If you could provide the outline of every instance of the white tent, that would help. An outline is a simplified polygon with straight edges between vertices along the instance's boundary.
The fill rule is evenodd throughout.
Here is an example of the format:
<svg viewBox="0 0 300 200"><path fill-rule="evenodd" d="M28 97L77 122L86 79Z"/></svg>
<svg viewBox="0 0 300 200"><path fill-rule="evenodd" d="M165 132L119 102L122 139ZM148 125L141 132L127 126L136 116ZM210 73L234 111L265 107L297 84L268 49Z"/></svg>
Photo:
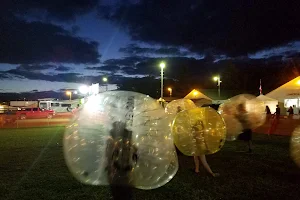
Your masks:
<svg viewBox="0 0 300 200"><path fill-rule="evenodd" d="M212 103L212 99L205 95L199 91L195 89L194 88L191 92L184 97L185 99L189 99L193 100L196 105L200 107L205 104L210 104Z"/></svg>
<svg viewBox="0 0 300 200"><path fill-rule="evenodd" d="M261 101L263 101L265 105L269 107L272 114L275 113L276 109L276 105L278 105L278 100L274 99L273 99L262 94L256 97L256 98L260 100Z"/></svg>
<svg viewBox="0 0 300 200"><path fill-rule="evenodd" d="M284 107L287 108L294 105L299 108L300 106L300 76L299 76L294 79L288 82L274 90L267 94L266 95L267 97L278 100L279 104L284 104Z"/></svg>

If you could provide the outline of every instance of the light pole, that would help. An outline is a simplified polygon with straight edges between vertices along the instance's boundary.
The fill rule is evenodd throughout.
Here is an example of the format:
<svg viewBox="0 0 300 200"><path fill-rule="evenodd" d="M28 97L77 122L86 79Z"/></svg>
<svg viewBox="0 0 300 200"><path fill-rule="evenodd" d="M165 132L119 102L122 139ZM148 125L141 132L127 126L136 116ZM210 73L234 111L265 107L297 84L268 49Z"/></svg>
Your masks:
<svg viewBox="0 0 300 200"><path fill-rule="evenodd" d="M106 86L106 90L107 92L108 88L107 82L109 80L105 77L103 77L102 81L107 84L105 84Z"/></svg>
<svg viewBox="0 0 300 200"><path fill-rule="evenodd" d="M161 70L161 102L163 99L163 71L165 67L165 63L163 62L161 62L159 66L160 66Z"/></svg>
<svg viewBox="0 0 300 200"><path fill-rule="evenodd" d="M170 94L170 98L172 95L172 88L169 87L168 90Z"/></svg>
<svg viewBox="0 0 300 200"><path fill-rule="evenodd" d="M69 99L71 102L72 92L71 91L67 91L66 94L69 95L70 99Z"/></svg>
<svg viewBox="0 0 300 200"><path fill-rule="evenodd" d="M217 82L218 90L218 95L220 99L220 86L222 81L220 80L220 76L218 76L220 75L216 76L212 79Z"/></svg>

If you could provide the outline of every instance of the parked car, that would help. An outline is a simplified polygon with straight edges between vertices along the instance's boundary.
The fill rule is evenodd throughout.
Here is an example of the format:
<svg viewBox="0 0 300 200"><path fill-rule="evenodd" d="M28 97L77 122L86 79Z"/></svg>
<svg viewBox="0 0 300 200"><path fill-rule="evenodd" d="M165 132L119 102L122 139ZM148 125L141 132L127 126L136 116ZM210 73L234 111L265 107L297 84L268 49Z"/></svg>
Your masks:
<svg viewBox="0 0 300 200"><path fill-rule="evenodd" d="M28 118L48 118L48 119L52 118L55 114L56 113L52 110L41 109L41 108L36 107L34 108L22 108L16 112L16 115L18 119L23 119L21 120Z"/></svg>

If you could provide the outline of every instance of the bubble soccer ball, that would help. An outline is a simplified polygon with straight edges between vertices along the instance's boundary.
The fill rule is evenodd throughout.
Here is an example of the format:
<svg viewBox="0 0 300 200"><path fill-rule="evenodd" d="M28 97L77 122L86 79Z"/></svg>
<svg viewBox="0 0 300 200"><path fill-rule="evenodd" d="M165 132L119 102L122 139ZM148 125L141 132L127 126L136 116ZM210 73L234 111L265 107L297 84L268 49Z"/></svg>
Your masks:
<svg viewBox="0 0 300 200"><path fill-rule="evenodd" d="M225 122L227 130L227 140L233 140L245 129L254 129L264 124L266 119L265 106L263 102L259 100L254 96L249 94L242 94L234 97L226 101L225 103L221 104L218 110Z"/></svg>
<svg viewBox="0 0 300 200"><path fill-rule="evenodd" d="M290 144L290 153L291 157L298 166L299 168L300 166L300 126L298 126L293 132L291 137Z"/></svg>
<svg viewBox="0 0 300 200"><path fill-rule="evenodd" d="M170 115L176 114L181 111L190 109L197 108L197 107L192 100L186 99L177 99L179 100L174 100L167 104L166 109L165 107L165 112L168 114L172 114Z"/></svg>
<svg viewBox="0 0 300 200"><path fill-rule="evenodd" d="M215 153L221 149L224 144L226 135L226 129L225 124L221 116L213 109L209 107L205 107L203 108L196 108L179 112L173 122L172 127L172 131L174 139L175 144L180 151L184 154L188 156L198 156L206 154L211 154Z"/></svg>
<svg viewBox="0 0 300 200"><path fill-rule="evenodd" d="M172 179L178 170L178 161L168 121L162 107L153 99L148 96L139 93L123 91L112 91L98 94L90 97L79 111L78 116L71 125L67 127L64 137L64 153L67 165L72 174L80 181L87 184L96 185L125 185L143 189L153 189L162 186Z"/></svg>

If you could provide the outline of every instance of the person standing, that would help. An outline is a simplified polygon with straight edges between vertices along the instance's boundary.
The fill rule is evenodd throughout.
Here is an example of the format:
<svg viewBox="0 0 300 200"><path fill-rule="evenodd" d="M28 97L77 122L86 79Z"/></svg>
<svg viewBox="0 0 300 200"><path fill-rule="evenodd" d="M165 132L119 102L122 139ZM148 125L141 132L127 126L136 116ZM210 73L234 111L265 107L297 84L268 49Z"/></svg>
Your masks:
<svg viewBox="0 0 300 200"><path fill-rule="evenodd" d="M280 116L280 109L278 104L276 107L276 112L274 114L273 121L272 119L271 125L268 131L268 135L273 134L271 133L275 132L276 129L279 122Z"/></svg>
<svg viewBox="0 0 300 200"><path fill-rule="evenodd" d="M110 185L112 196L114 200L132 200L133 198L132 171L133 167L137 164L138 158L138 150L136 146L132 144L132 132L127 129L125 122L113 122L113 126L110 132L110 136L107 140L106 153L106 159L107 167L106 165L107 178Z"/></svg>
<svg viewBox="0 0 300 200"><path fill-rule="evenodd" d="M267 115L270 114L271 114L271 112L269 106L267 105L265 110Z"/></svg>
<svg viewBox="0 0 300 200"><path fill-rule="evenodd" d="M251 125L248 119L248 114L244 103L242 103L237 106L237 111L238 111L236 115L237 120L240 122L243 128L243 130L241 134L239 134L238 139L241 140L242 140L248 143L248 152L251 153L252 153L253 146L252 139L252 132Z"/></svg>
<svg viewBox="0 0 300 200"><path fill-rule="evenodd" d="M291 119L293 116L294 112L292 106L290 106L288 110L289 116Z"/></svg>
<svg viewBox="0 0 300 200"><path fill-rule="evenodd" d="M269 106L268 107L267 105L265 110L266 114L267 122L271 119L271 112Z"/></svg>
<svg viewBox="0 0 300 200"><path fill-rule="evenodd" d="M204 127L203 122L200 120L198 120L192 128L192 132L197 144L197 145L201 145L203 149L207 149L207 145L205 141L203 141L203 137ZM221 175L218 173L214 173L211 169L208 163L207 164L206 155L204 154L198 156L194 156L195 172L196 173L198 174L199 173L200 163L201 162L206 171L212 176L215 177L217 177Z"/></svg>
<svg viewBox="0 0 300 200"><path fill-rule="evenodd" d="M276 105L276 110L275 114L277 119L281 118L280 117L281 112L280 109L279 105Z"/></svg>

